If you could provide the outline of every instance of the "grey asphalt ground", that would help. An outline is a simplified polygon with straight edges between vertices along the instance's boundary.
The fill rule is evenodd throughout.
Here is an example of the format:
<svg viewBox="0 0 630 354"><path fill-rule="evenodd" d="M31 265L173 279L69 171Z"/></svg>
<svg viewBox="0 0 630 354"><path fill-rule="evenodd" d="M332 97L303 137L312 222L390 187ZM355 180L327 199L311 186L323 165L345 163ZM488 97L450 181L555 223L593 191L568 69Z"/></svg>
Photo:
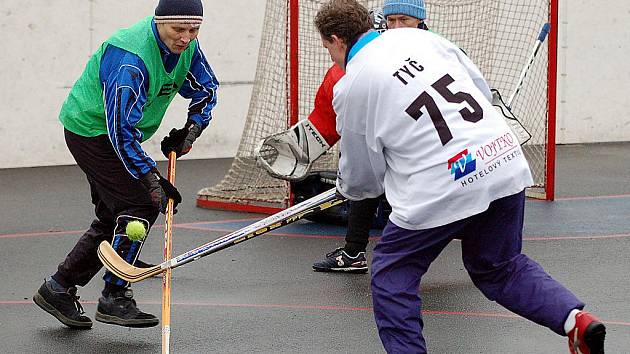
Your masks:
<svg viewBox="0 0 630 354"><path fill-rule="evenodd" d="M383 353L372 315L368 275L323 274L311 271L311 263L343 243L343 229L302 222L222 251L174 270L172 301L172 353ZM52 274L94 216L87 183L77 166L0 169L0 353L156 353L161 351L160 328L130 329L96 322L90 331L69 330L32 303L31 298L45 276ZM630 143L558 146L556 202L527 201L523 251L537 261L554 277L576 293L607 326L606 353L630 353L630 256L630 163ZM488 300L474 287L463 268L459 243L455 240L433 264L422 284L425 335L431 353L568 353L566 338L517 316ZM230 166L231 159L179 161L177 168L177 185L185 199L174 219L174 254L179 254L257 219L262 215L200 209L195 206L196 191L219 181ZM153 278L133 286L140 308L160 316L161 280ZM159 218L140 258L150 262L159 262L162 252L163 218ZM103 281L98 276L78 291L87 314L93 318Z"/></svg>

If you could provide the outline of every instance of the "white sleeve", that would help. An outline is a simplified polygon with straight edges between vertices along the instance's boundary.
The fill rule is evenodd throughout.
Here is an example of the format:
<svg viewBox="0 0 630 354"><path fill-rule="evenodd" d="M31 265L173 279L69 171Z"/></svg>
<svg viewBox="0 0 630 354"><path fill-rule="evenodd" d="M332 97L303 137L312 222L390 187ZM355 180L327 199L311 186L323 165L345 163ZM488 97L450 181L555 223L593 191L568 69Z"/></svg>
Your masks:
<svg viewBox="0 0 630 354"><path fill-rule="evenodd" d="M466 69L476 87L482 92L489 102L492 102L492 94L489 86L483 75L479 69L461 49L455 47L455 51L460 62Z"/></svg>
<svg viewBox="0 0 630 354"><path fill-rule="evenodd" d="M340 193L350 200L360 200L368 198L376 198L384 193L383 183L386 165L382 151L374 151L368 148L365 136L354 132L348 129L343 132L340 142L340 147L343 152L340 157L338 174L337 179L337 188Z"/></svg>

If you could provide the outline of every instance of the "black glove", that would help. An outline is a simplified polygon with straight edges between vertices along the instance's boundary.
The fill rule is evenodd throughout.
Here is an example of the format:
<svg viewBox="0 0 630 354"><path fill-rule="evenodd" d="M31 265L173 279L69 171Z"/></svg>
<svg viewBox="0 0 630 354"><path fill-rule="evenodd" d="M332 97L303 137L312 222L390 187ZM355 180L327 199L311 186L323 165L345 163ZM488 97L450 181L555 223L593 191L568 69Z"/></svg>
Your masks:
<svg viewBox="0 0 630 354"><path fill-rule="evenodd" d="M168 198L175 200L174 201L173 215L177 212L176 206L182 201L182 198L176 187L171 184L168 180L163 178L157 170L152 170L141 178L142 183L146 186L151 196L152 202L154 206L158 207L161 213L165 214L168 204Z"/></svg>
<svg viewBox="0 0 630 354"><path fill-rule="evenodd" d="M190 151L194 142L200 135L202 130L200 126L192 121L188 121L182 129L172 129L168 136L164 137L161 143L161 149L165 157L168 157L169 153L172 151L176 152L177 157L181 157Z"/></svg>

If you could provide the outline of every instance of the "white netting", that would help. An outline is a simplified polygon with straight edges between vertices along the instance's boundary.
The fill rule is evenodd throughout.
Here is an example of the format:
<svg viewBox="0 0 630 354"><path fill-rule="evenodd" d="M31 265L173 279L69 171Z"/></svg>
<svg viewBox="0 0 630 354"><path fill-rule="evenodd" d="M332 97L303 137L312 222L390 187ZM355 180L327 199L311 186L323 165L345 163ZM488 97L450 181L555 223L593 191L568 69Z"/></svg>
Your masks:
<svg viewBox="0 0 630 354"><path fill-rule="evenodd" d="M256 165L255 150L259 141L269 135L285 130L288 126L289 84L288 80L290 47L288 39L290 18L288 0L267 0L266 11L255 80L246 123L236 157L228 173L218 185L200 190L198 197L199 204L212 207L212 203L286 208L290 202L288 183L271 177L261 168ZM491 87L499 89L506 100L513 91L521 71L528 60L535 40L543 24L549 21L549 0L425 0L428 27L461 47L483 72ZM537 187L545 188L547 137L547 40L541 48L512 107L515 114L534 137L524 147ZM307 117L313 107L314 96L331 61L313 24L314 17L323 0L299 0L299 16L297 20L299 31L299 120ZM335 147L318 161L314 169L336 169L338 152ZM368 8L382 6L382 0L359 1Z"/></svg>

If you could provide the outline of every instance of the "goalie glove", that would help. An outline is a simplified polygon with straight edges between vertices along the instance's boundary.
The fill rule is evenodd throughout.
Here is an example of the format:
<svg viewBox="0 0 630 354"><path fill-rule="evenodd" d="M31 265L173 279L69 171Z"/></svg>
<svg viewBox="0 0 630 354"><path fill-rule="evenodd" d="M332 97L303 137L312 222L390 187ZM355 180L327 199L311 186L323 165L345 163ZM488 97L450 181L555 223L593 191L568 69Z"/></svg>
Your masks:
<svg viewBox="0 0 630 354"><path fill-rule="evenodd" d="M330 146L314 125L307 118L300 121L292 127L283 132L271 135L261 141L256 152L258 164L264 168L270 175L281 179L297 181L305 179L314 161L328 150Z"/></svg>
<svg viewBox="0 0 630 354"><path fill-rule="evenodd" d="M520 144L523 145L531 139L531 135L518 119L515 116L511 110L504 102L501 95L497 89L491 89L492 95L492 105L496 107L499 112L503 115L504 119L512 131L516 136Z"/></svg>

